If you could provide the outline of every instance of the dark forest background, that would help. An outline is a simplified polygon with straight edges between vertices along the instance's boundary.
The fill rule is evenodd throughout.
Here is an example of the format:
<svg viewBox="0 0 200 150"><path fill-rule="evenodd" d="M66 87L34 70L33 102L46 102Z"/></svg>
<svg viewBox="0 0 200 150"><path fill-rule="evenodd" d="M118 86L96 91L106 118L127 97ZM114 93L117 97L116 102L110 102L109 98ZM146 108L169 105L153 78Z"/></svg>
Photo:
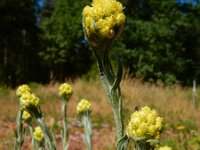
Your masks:
<svg viewBox="0 0 200 150"><path fill-rule="evenodd" d="M20 84L29 82L48 83L54 81L63 81L67 78L73 78L84 76L91 78L96 74L94 67L96 64L95 60L87 42L84 38L82 30L82 9L91 2L87 0L46 0L41 7L41 1L33 0L0 0L0 84L14 87ZM194 0L186 1L168 0L123 0L124 10L127 17L122 36L113 46L110 56L114 63L116 56L120 58L125 69L131 77L139 78L145 81L155 82L160 80L168 84L178 83L184 85L191 85L194 79L200 84L200 0Z"/></svg>

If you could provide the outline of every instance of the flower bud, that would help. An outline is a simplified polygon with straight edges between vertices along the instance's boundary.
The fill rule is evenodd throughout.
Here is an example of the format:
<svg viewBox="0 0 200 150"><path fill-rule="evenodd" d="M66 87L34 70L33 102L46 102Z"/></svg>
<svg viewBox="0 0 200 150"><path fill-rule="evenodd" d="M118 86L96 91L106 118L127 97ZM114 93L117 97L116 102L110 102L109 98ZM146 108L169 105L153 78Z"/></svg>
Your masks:
<svg viewBox="0 0 200 150"><path fill-rule="evenodd" d="M159 150L172 150L172 148L168 146L163 146L158 149Z"/></svg>
<svg viewBox="0 0 200 150"><path fill-rule="evenodd" d="M43 142L44 138L44 135L40 127L39 126L35 128L33 134L34 139L39 142L41 142L39 143Z"/></svg>
<svg viewBox="0 0 200 150"><path fill-rule="evenodd" d="M32 119L32 117L30 113L26 111L23 111L23 113L22 117L25 122L30 123Z"/></svg>
<svg viewBox="0 0 200 150"><path fill-rule="evenodd" d="M143 138L147 140L150 139L154 139L158 140L161 129L162 128L163 118L159 117L155 110L153 110L148 107L144 107L140 110L135 112L131 115L131 120L130 120L127 128L127 132L128 136L134 139L139 139Z"/></svg>
<svg viewBox="0 0 200 150"><path fill-rule="evenodd" d="M88 111L90 113L92 110L91 103L85 99L80 99L82 100L78 103L77 108L77 113L80 114L81 114Z"/></svg>
<svg viewBox="0 0 200 150"><path fill-rule="evenodd" d="M59 90L59 96L63 97L67 99L72 95L73 91L72 87L70 87L72 86L67 83L64 83L60 85Z"/></svg>
<svg viewBox="0 0 200 150"><path fill-rule="evenodd" d="M24 84L20 86L19 86L16 91L16 95L19 97L20 97L24 94L32 92L31 91L31 90L28 85Z"/></svg>
<svg viewBox="0 0 200 150"><path fill-rule="evenodd" d="M86 6L83 10L83 25L86 37L91 46L98 46L102 44L107 40L113 40L118 36L119 36L122 30L124 22L125 22L125 16L123 12L123 7L121 3L115 0L93 0L92 6Z"/></svg>
<svg viewBox="0 0 200 150"><path fill-rule="evenodd" d="M38 108L40 100L39 102L39 99L35 94L31 93L26 93L24 94L20 97L20 105L23 110L26 109L30 109L32 107Z"/></svg>

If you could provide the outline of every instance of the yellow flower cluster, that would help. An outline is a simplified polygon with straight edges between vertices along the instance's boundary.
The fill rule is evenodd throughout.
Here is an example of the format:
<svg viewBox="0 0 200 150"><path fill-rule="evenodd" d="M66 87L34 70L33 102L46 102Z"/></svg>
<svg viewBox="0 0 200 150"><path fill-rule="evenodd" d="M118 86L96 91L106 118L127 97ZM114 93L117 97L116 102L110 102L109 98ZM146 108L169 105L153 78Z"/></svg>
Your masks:
<svg viewBox="0 0 200 150"><path fill-rule="evenodd" d="M24 121L28 123L31 122L32 118L32 117L29 112L25 111L23 111L23 113L22 117Z"/></svg>
<svg viewBox="0 0 200 150"><path fill-rule="evenodd" d="M44 137L44 135L40 127L39 126L35 128L34 131L33 136L36 141L41 142L43 141Z"/></svg>
<svg viewBox="0 0 200 150"><path fill-rule="evenodd" d="M163 146L158 149L159 150L172 150L172 148L168 146Z"/></svg>
<svg viewBox="0 0 200 150"><path fill-rule="evenodd" d="M135 112L131 115L131 119L129 123L127 128L127 132L128 136L134 139L146 138L147 139L156 139L158 140L160 136L160 132L162 127L163 119L164 118L159 117L155 110L153 110L148 107L144 107L140 110Z"/></svg>
<svg viewBox="0 0 200 150"><path fill-rule="evenodd" d="M77 113L80 114L81 114L87 111L90 113L92 110L91 103L85 99L80 99L82 100L78 103L77 108Z"/></svg>
<svg viewBox="0 0 200 150"><path fill-rule="evenodd" d="M72 95L73 91L72 86L67 83L64 83L60 85L59 90L59 96L60 96L63 97L61 96L68 98Z"/></svg>
<svg viewBox="0 0 200 150"><path fill-rule="evenodd" d="M89 37L92 35L97 35L103 38L112 39L121 32L121 28L122 28L125 21L125 16L123 12L123 7L121 3L116 1L117 0L93 0L92 7L88 6L86 6L83 10L83 16L84 18L83 23L87 37L91 38Z"/></svg>
<svg viewBox="0 0 200 150"><path fill-rule="evenodd" d="M40 103L39 99L35 94L31 93L27 93L23 94L20 98L20 105L22 109L27 109L25 108L33 107L37 108L39 105L39 101Z"/></svg>
<svg viewBox="0 0 200 150"><path fill-rule="evenodd" d="M16 91L16 95L19 97L26 93L30 93L31 91L31 90L28 85L24 84L20 86L19 86Z"/></svg>

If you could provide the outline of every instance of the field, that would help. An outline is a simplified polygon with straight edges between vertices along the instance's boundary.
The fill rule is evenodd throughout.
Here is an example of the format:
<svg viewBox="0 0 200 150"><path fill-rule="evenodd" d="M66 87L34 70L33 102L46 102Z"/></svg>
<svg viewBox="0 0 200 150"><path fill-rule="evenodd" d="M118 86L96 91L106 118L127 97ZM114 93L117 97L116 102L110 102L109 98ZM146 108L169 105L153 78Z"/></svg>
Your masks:
<svg viewBox="0 0 200 150"><path fill-rule="evenodd" d="M152 84L148 83L143 83L137 79L124 78L121 84L121 88L123 103L123 107L124 125L126 126L130 117L136 106L141 107L148 106L157 110L160 116L163 116L164 120L164 125L163 132L161 136L161 145L169 145L175 150L200 150L200 115L199 100L200 89L197 87L195 107L192 102L192 88L184 88L178 85L166 86L161 83ZM76 113L76 106L81 98L84 98L88 100L92 103L93 110L91 116L93 131L93 150L114 150L116 145L115 140L115 127L111 108L99 79L91 81L87 81L83 79L78 79L74 81L66 81L72 85L74 92L69 102L67 113L68 113L69 123L69 138L70 150L85 150L86 148L83 142L82 136L83 130L80 119ZM13 149L14 141L14 131L16 127L15 121L19 106L17 98L15 94L15 90L2 87L0 89L0 150L8 150ZM58 145L61 145L60 140L61 119L60 112L60 100L58 96L58 91L59 83L57 83L46 85L42 85L34 83L30 83L29 85L34 93L40 97L41 103L41 108L47 125L52 129L55 134ZM30 138L28 134L23 147L24 150L30 149Z"/></svg>

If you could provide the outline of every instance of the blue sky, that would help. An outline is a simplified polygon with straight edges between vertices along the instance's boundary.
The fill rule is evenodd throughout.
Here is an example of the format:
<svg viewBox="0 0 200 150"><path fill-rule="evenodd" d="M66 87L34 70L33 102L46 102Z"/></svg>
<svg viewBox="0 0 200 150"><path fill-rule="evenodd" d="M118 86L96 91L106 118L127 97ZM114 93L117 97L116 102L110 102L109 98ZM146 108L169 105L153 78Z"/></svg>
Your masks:
<svg viewBox="0 0 200 150"><path fill-rule="evenodd" d="M38 0L38 3L39 7L43 7L45 2L45 0Z"/></svg>
<svg viewBox="0 0 200 150"><path fill-rule="evenodd" d="M176 0L177 2L182 4L185 3L191 3L193 5L198 5L196 4L200 3L200 0ZM45 2L45 0L38 0L38 3L40 7L43 7Z"/></svg>
<svg viewBox="0 0 200 150"><path fill-rule="evenodd" d="M198 5L196 4L200 3L200 0L177 0L177 2L182 4L183 3L191 3L193 5Z"/></svg>

